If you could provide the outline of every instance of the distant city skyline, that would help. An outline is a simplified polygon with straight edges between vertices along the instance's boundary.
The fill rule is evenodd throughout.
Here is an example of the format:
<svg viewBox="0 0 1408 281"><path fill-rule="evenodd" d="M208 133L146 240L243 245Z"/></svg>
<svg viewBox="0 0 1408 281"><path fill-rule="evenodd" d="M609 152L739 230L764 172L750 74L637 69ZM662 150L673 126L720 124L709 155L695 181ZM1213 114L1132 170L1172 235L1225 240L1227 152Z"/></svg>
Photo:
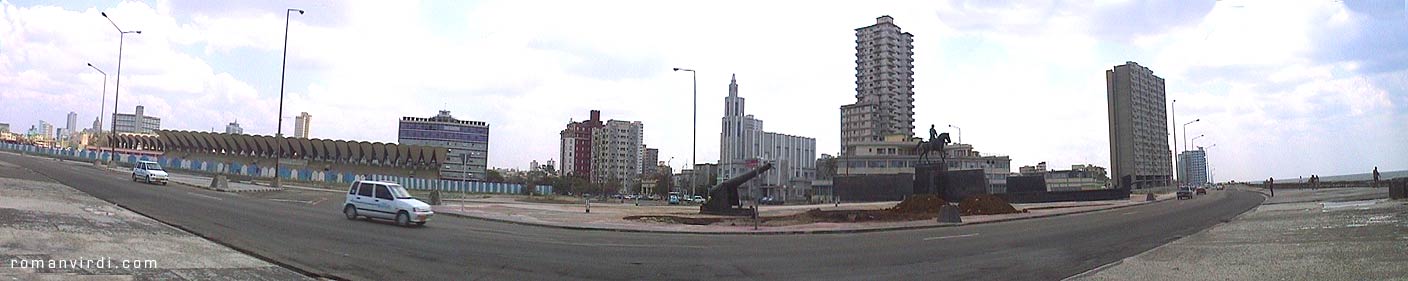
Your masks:
<svg viewBox="0 0 1408 281"><path fill-rule="evenodd" d="M283 32L283 13L288 7L308 10L289 22L286 111L317 115L317 138L394 142L399 118L448 108L466 119L496 124L491 142L515 144L495 147L487 166L525 168L526 162L558 158L562 122L592 109L652 125L642 138L664 158L705 163L718 161L720 123L699 122L698 159L690 159L691 77L670 72L672 66L698 70L699 81L725 81L732 72L748 78L750 111L767 117L769 127L816 138L818 153L837 155L841 144L838 105L855 102L855 30L889 14L914 36L914 127L963 127L963 141L1012 157L1012 163L1091 164L1110 167L1103 70L1129 60L1154 69L1166 79L1168 100L1178 99L1177 120L1203 119L1188 129L1204 145L1218 145L1206 155L1218 178L1245 179L1385 170L1408 170L1408 103L1408 38L1383 34L1408 34L1403 1L1216 2L1024 3L981 1L900 1L874 5L808 2L809 13L795 13L798 2L749 3L746 7L708 2L560 3L548 11L531 2L296 2L246 3L235 9L219 2L0 2L0 19L15 26L0 32L4 41L0 70L1 122L28 129L40 120L60 121L71 111L83 118L112 114L111 94L121 90L118 112L142 105L168 129L203 130L237 119L248 134L272 135L276 125ZM126 37L120 90L111 76L104 94L104 78L85 64L116 73L117 39L101 11L127 28L145 31ZM725 109L714 100L727 93L723 83L700 83L699 117L722 116Z"/></svg>

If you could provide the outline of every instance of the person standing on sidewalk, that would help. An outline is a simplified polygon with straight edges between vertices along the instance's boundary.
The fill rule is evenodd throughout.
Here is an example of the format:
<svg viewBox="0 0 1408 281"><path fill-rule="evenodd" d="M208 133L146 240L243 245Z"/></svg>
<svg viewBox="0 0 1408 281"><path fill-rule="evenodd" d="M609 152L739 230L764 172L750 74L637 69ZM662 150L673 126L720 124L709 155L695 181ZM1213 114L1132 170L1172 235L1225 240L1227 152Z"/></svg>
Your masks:
<svg viewBox="0 0 1408 281"><path fill-rule="evenodd" d="M1267 181L1267 185L1270 192L1270 196L1273 197L1274 197L1274 177L1272 177Z"/></svg>

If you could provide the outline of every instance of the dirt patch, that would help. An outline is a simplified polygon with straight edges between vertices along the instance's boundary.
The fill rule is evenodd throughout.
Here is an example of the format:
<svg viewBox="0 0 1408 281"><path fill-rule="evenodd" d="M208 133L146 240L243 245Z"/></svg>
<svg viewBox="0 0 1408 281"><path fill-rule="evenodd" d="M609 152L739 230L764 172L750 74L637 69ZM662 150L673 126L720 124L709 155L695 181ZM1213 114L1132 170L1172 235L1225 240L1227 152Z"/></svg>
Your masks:
<svg viewBox="0 0 1408 281"><path fill-rule="evenodd" d="M963 216L982 215L1005 214L1026 212L1023 210L1018 210L1002 198L992 195L983 194L968 197L959 203L959 208Z"/></svg>
<svg viewBox="0 0 1408 281"><path fill-rule="evenodd" d="M901 213L937 213L941 207L949 203L936 195L928 194L920 195L911 196L902 201L895 206L889 209L894 212Z"/></svg>
<svg viewBox="0 0 1408 281"><path fill-rule="evenodd" d="M724 218L706 218L686 217L662 215L648 215L646 216L630 216L624 217L625 220L629 220L646 222L665 223L679 224L696 225L708 225L724 221Z"/></svg>
<svg viewBox="0 0 1408 281"><path fill-rule="evenodd" d="M515 200L521 202L534 203L557 204L584 204L582 199L573 197L542 197L537 196L533 197L528 197Z"/></svg>

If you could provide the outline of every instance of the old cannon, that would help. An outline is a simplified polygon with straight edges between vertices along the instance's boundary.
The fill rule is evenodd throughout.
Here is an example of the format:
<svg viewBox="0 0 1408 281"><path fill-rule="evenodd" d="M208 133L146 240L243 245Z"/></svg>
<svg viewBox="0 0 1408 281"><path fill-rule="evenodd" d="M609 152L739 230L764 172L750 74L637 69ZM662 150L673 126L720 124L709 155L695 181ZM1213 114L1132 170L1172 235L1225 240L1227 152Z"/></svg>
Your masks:
<svg viewBox="0 0 1408 281"><path fill-rule="evenodd" d="M773 167L771 163L767 163L748 172L725 181L708 189L709 198L706 201L700 208L702 214L729 215L747 215L751 214L751 210L735 207L741 207L740 199L738 189L741 185L754 178Z"/></svg>

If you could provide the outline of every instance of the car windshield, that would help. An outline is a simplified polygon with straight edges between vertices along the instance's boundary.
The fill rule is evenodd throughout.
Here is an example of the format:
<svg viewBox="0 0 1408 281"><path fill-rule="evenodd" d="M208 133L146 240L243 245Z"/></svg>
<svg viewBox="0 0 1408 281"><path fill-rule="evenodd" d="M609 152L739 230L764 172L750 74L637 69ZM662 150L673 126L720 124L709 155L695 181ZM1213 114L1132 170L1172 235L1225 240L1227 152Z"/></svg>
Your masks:
<svg viewBox="0 0 1408 281"><path fill-rule="evenodd" d="M393 185L388 185L389 190L396 199L410 199L414 198L408 192L405 188L399 185Z"/></svg>
<svg viewBox="0 0 1408 281"><path fill-rule="evenodd" d="M145 164L145 170L159 171L163 171L162 167L158 164L154 163L149 163Z"/></svg>

